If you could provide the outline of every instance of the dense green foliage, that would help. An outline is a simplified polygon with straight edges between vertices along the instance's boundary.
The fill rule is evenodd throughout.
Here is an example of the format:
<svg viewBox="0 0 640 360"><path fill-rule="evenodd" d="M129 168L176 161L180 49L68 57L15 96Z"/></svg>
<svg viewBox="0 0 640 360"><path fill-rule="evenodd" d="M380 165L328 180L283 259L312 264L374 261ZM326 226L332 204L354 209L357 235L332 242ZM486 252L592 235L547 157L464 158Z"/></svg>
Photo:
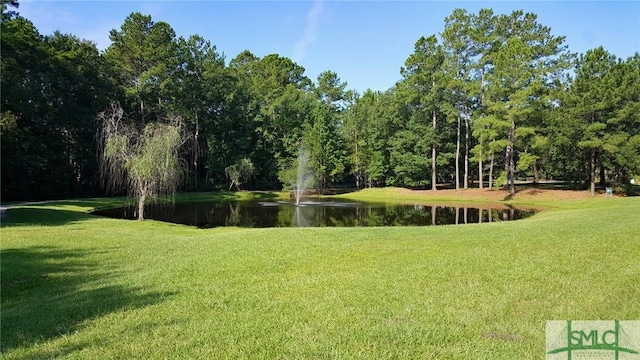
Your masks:
<svg viewBox="0 0 640 360"><path fill-rule="evenodd" d="M45 198L57 198L72 195L90 195L97 187L98 159L96 155L97 142L95 137L97 128L96 115L106 107L114 91L106 71L105 61L93 44L68 35L58 33L42 37L29 21L20 17L1 22L1 93L1 131L2 199Z"/></svg>
<svg viewBox="0 0 640 360"><path fill-rule="evenodd" d="M400 70L401 80L385 92L353 93L334 71L324 71L315 81L306 77L304 67L276 53L259 58L246 49L228 62L212 43L198 35L178 38L169 24L139 13L130 14L119 29L110 30L111 45L101 53L93 43L65 34L40 35L31 22L15 13L16 1L2 1L1 72L2 200L55 198L104 194L98 180L98 114L112 102L121 104L132 126L140 129L175 113L184 119L192 143L181 156L188 167L181 187L188 191L228 187L227 170L245 158L255 164L252 176L241 183L245 189L277 189L289 185L282 179L295 170L298 151L302 144L308 152L310 165L316 169L315 185L320 188L338 184L354 184L357 188L386 185L434 188L444 182L463 189L482 179L490 185L520 176L565 179L582 186L610 183L626 184L640 169L640 54L623 61L599 47L578 56L569 52L562 36L553 35L551 29L538 22L535 15L518 11L501 16L486 8L475 15L459 8L445 19L442 34L421 37Z"/></svg>
<svg viewBox="0 0 640 360"><path fill-rule="evenodd" d="M640 290L636 283L640 275L638 228L638 198L599 198L573 201L538 201L538 205L550 208L527 219L508 223L424 227L346 228L198 229L153 221L137 222L101 218L84 213L95 206L115 206L116 199L77 200L10 209L1 227L1 356L5 359L121 359L125 358L256 359L360 358L365 359L541 359L545 350L545 321L552 319L638 319ZM362 199L403 198L394 190L374 189L355 195ZM428 201L428 196L412 194L411 201ZM233 195L207 195L211 198L229 198Z"/></svg>

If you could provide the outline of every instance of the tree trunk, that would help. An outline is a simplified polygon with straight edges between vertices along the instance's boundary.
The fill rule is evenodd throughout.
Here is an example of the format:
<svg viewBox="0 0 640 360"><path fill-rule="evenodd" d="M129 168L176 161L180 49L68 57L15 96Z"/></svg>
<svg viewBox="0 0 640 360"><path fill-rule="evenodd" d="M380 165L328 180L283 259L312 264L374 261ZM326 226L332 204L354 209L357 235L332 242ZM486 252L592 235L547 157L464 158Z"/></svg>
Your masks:
<svg viewBox="0 0 640 360"><path fill-rule="evenodd" d="M465 116L465 141L464 172L464 189L468 189L469 171L469 120L468 116Z"/></svg>
<svg viewBox="0 0 640 360"><path fill-rule="evenodd" d="M198 115L196 111L195 114L195 122L196 128L194 138L195 147L194 164L194 169L195 175L194 180L195 186L195 190L198 191L198 170L199 148L199 124Z"/></svg>
<svg viewBox="0 0 640 360"><path fill-rule="evenodd" d="M437 189L436 162L436 157L437 155L436 150L436 146L435 141L433 141L432 146L432 155L431 153L432 159L432 191L436 191ZM435 134L437 122L436 113L434 109L432 116L432 126Z"/></svg>
<svg viewBox="0 0 640 360"><path fill-rule="evenodd" d="M539 181L539 177L538 164L537 165L538 161L537 159L533 164L533 171L534 179L533 181L536 185Z"/></svg>
<svg viewBox="0 0 640 360"><path fill-rule="evenodd" d="M461 144L460 133L461 121L460 114L458 114L457 123L457 131L456 146L455 167L455 186L456 190L460 190L459 177L460 170L459 168L460 148Z"/></svg>
<svg viewBox="0 0 640 360"><path fill-rule="evenodd" d="M139 199L138 204L138 220L143 222L144 218L144 207L148 190L146 186L141 186Z"/></svg>
<svg viewBox="0 0 640 360"><path fill-rule="evenodd" d="M508 143L506 148L505 161L505 170L507 173L508 178L510 195L512 196L515 195L515 181L514 177L515 173L514 155L514 151L513 147L515 138L515 124L512 122L510 129L509 128Z"/></svg>
<svg viewBox="0 0 640 360"><path fill-rule="evenodd" d="M492 190L493 188L493 177L494 159L494 153L492 152L490 159L489 180L489 190Z"/></svg>
<svg viewBox="0 0 640 360"><path fill-rule="evenodd" d="M355 152L356 176L356 187L359 191L360 187L360 178L361 174L359 161L358 156L358 145L357 132L355 132Z"/></svg>
<svg viewBox="0 0 640 360"><path fill-rule="evenodd" d="M596 151L592 150L591 162L590 167L590 188L591 196L595 196L595 186L596 166Z"/></svg>
<svg viewBox="0 0 640 360"><path fill-rule="evenodd" d="M479 172L479 189L481 190L484 188L483 183L483 163L482 159L479 159L479 164L478 168Z"/></svg>
<svg viewBox="0 0 640 360"><path fill-rule="evenodd" d="M481 109L482 113L480 114L483 114L485 109L484 108L485 90L484 92L485 78L485 65L483 65L481 69ZM484 188L483 183L483 166L482 155L484 154L480 154L479 159L479 187L481 190ZM491 179L489 179L490 183L489 182L489 187L491 190ZM482 221L482 210L480 214L480 218Z"/></svg>
<svg viewBox="0 0 640 360"><path fill-rule="evenodd" d="M606 177L605 168L603 164L600 164L600 179L599 179L601 187L606 185Z"/></svg>

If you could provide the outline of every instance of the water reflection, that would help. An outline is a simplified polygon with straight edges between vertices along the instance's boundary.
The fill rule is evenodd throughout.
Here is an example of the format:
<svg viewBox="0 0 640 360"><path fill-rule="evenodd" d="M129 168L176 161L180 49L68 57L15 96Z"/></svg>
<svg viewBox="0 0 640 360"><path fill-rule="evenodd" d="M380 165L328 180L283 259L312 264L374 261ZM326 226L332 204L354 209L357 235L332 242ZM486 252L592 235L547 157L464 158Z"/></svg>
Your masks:
<svg viewBox="0 0 640 360"><path fill-rule="evenodd" d="M463 206L451 207L419 204L405 205L377 203L357 203L331 200L332 201L307 201L298 206L288 202L261 202L257 201L180 203L169 206L151 205L145 208L145 216L150 219L207 228L225 226L252 227L344 227L367 226L427 226L453 224L464 224L516 220L532 215L533 211L510 208L496 209L467 207ZM94 214L117 218L136 219L135 207L96 211Z"/></svg>

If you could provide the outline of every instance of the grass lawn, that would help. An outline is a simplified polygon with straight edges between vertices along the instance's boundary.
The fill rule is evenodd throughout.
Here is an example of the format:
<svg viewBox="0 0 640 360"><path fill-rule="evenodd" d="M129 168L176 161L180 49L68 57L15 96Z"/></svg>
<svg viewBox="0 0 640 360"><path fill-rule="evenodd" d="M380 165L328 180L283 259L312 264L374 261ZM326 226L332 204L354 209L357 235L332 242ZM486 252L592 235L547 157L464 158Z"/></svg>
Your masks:
<svg viewBox="0 0 640 360"><path fill-rule="evenodd" d="M95 207L116 206L122 199L75 200L9 209L1 229L1 349L3 359L71 358L76 359L152 359L165 358L238 359L305 358L352 359L540 359L545 357L545 320L614 319L640 319L640 198L596 198L592 199L538 200L529 202L548 209L521 221L450 226L390 228L287 228L253 229L225 228L203 230L151 221L142 222L99 218L85 213ZM350 195L361 198L430 201L429 194L399 194L396 188ZM452 201L464 196L451 191L445 200Z"/></svg>

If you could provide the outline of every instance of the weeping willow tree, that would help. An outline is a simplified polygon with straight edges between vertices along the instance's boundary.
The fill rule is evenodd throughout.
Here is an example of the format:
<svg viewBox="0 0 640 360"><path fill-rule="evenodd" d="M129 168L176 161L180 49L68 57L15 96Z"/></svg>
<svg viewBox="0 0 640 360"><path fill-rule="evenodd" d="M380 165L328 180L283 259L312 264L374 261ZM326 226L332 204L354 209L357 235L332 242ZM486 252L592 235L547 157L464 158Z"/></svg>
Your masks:
<svg viewBox="0 0 640 360"><path fill-rule="evenodd" d="M133 196L138 198L138 220L144 220L144 206L146 201L163 195L173 196L175 193L184 173L185 165L180 156L180 149L187 139L183 134L183 124L180 118L173 116L169 118L167 123L149 123L141 130L123 122L123 109L118 105L113 103L108 110L99 114L99 119L103 124L100 133L101 154L100 171L103 182L108 191L117 191L125 189Z"/></svg>

